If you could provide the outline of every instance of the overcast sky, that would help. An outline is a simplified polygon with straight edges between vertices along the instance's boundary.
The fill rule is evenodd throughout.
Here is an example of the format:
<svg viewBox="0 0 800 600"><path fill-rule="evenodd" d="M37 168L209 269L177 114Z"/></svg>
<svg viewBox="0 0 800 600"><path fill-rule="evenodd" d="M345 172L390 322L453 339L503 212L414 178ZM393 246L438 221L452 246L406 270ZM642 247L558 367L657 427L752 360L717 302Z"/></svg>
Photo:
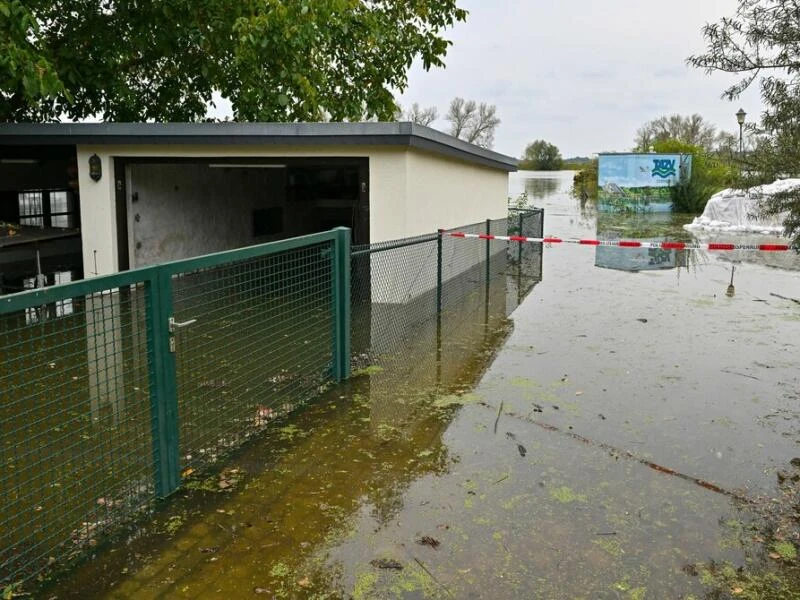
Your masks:
<svg viewBox="0 0 800 600"><path fill-rule="evenodd" d="M494 150L519 157L529 142L542 138L558 146L564 156L587 155L602 151L630 151L636 129L648 120L670 113L690 114L697 112L716 125L739 135L735 115L740 106L754 119L761 109L758 89L753 89L732 103L720 98L722 92L735 78L722 74L708 75L685 64L687 56L704 51L702 25L734 14L738 0L670 0L664 3L635 0L462 0L458 4L470 12L468 19L447 33L453 42L446 59L446 68L426 72L416 65L409 74L409 88L398 98L405 107L416 101L424 106L435 105L443 115L454 95L495 104L502 122L497 131ZM448 123L441 118L432 125L445 131Z"/></svg>

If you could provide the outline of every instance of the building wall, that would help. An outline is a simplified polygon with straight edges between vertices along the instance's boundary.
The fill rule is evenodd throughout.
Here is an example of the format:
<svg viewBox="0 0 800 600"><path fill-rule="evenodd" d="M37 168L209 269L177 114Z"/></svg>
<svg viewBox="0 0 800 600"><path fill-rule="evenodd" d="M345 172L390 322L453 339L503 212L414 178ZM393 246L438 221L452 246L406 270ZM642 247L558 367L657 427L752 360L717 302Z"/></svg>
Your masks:
<svg viewBox="0 0 800 600"><path fill-rule="evenodd" d="M406 148L335 145L312 147L271 146L133 145L78 146L78 158L82 223L82 237L86 276L116 272L117 266L114 157L214 158L237 157L245 158L316 157L365 157L369 158L370 238L372 243L431 232L440 227L446 228L490 218L501 218L505 215L507 199L507 173ZM97 183L88 176L88 158L95 153L101 158L103 178Z"/></svg>
<svg viewBox="0 0 800 600"><path fill-rule="evenodd" d="M81 217L81 233L84 269L84 278L118 272L118 256L116 226L115 195L115 181L112 154L101 151L97 153L101 160L102 178L96 182L89 177L88 158L96 152L92 149L83 152L78 148L79 188Z"/></svg>
<svg viewBox="0 0 800 600"><path fill-rule="evenodd" d="M431 232L439 228L448 229L489 219L507 218L508 174L509 173L413 150L408 153L408 189L402 209L406 216L405 229L412 235Z"/></svg>

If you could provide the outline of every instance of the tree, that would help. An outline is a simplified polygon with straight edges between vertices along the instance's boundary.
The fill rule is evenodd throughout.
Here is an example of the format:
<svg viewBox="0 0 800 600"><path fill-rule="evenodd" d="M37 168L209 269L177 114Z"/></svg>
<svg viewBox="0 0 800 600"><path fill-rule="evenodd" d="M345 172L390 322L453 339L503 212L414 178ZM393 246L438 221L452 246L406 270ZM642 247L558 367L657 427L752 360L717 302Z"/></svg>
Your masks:
<svg viewBox="0 0 800 600"><path fill-rule="evenodd" d="M689 213L701 213L712 195L733 184L736 177L736 171L729 161L721 160L714 154L697 145L692 145L676 139L657 140L654 145L654 150L661 153L680 154L692 154L691 175L687 178L683 178L676 184L671 187L673 211Z"/></svg>
<svg viewBox="0 0 800 600"><path fill-rule="evenodd" d="M215 91L231 101L236 120L288 121L349 120L373 117L390 120L395 110L393 91L406 88L408 68L418 58L426 69L441 66L450 43L442 35L446 28L466 19L467 12L456 6L457 0L418 0L411 2L384 0L142 0L135 2L84 0L0 0L0 121L33 121L95 117L121 121L190 121L204 119Z"/></svg>
<svg viewBox="0 0 800 600"><path fill-rule="evenodd" d="M742 75L741 79L724 91L723 97L734 99L755 82L759 82L762 99L766 107L761 116L759 127L753 124L747 127L758 135L756 146L744 159L743 176L737 185L743 187L773 181L780 176L800 174L800 23L797 0L740 0L735 15L707 25L702 30L707 44L706 53L688 57L688 63L709 72L720 71ZM786 234L793 237L795 246L800 248L800 189L794 189L767 199L761 205L761 212L770 215L788 213L784 223Z"/></svg>
<svg viewBox="0 0 800 600"><path fill-rule="evenodd" d="M677 140L689 145L702 147L707 150L712 150L716 145L719 138L715 125L708 123L700 114L695 114L688 116L684 116L677 114L663 116L648 122L636 131L634 152L648 152L656 142L670 139Z"/></svg>
<svg viewBox="0 0 800 600"><path fill-rule="evenodd" d="M415 101L410 108L401 115L405 120L421 125L428 126L438 118L438 111L436 107L432 106L423 108Z"/></svg>
<svg viewBox="0 0 800 600"><path fill-rule="evenodd" d="M528 145L521 160L520 167L527 170L542 170L546 171L553 170L558 170L562 168L563 162L559 149L554 145L543 140L536 140Z"/></svg>
<svg viewBox="0 0 800 600"><path fill-rule="evenodd" d="M501 121L496 114L496 106L483 103L478 104L474 101L456 97L451 101L446 118L452 124L449 131L450 135L485 148L491 148L494 143L494 134Z"/></svg>

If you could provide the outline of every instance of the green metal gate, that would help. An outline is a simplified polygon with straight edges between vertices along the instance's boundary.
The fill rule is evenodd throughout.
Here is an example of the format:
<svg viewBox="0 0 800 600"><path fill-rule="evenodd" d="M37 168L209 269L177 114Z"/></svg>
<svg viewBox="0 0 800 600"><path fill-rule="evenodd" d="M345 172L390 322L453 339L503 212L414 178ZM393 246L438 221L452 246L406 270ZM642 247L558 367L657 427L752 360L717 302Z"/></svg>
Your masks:
<svg viewBox="0 0 800 600"><path fill-rule="evenodd" d="M100 535L150 509L154 500L175 492L187 471L213 463L281 415L318 395L325 386L350 376L350 230L341 228L332 231L114 274L0 298L0 498L0 585L10 585L39 573L52 564L62 564L96 544Z"/></svg>

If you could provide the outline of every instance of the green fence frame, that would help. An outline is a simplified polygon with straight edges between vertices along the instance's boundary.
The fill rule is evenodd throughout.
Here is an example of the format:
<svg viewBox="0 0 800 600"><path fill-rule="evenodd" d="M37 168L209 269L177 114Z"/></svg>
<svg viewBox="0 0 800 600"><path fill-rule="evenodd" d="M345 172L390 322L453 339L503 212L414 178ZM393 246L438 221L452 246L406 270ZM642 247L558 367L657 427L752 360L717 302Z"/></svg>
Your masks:
<svg viewBox="0 0 800 600"><path fill-rule="evenodd" d="M169 321L173 315L174 276L286 253L319 247L325 270L330 269L330 334L331 362L329 375L322 374L327 380L339 382L350 376L350 229L342 227L330 231L117 273L0 297L0 317L21 318L14 315L47 305L84 298L100 298L119 293L121 298L128 298L135 293L143 301L138 314L144 316L143 329L146 340L146 370L149 380L150 420L149 426L152 445L152 495L161 500L173 493L182 485L176 355L171 347L174 341ZM0 573L0 585L29 577L47 567L32 560L24 566L25 572ZM30 325L20 325L31 339L45 340L47 335L46 321ZM0 350L11 344L13 338L4 338L7 330L0 328ZM64 534L61 544L69 544L69 537ZM58 549L54 546L45 550L55 554ZM56 542L48 537L50 547ZM7 331L23 331L13 328Z"/></svg>

